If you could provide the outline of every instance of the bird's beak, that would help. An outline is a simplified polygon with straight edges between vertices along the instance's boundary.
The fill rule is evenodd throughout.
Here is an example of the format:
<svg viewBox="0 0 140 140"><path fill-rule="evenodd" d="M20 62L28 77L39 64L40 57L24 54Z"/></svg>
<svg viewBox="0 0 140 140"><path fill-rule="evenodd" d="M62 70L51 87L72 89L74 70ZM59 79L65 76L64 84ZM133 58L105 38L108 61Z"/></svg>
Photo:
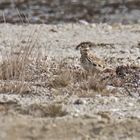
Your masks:
<svg viewBox="0 0 140 140"><path fill-rule="evenodd" d="M82 46L78 45L77 45L75 49L77 50L80 49L78 48Z"/></svg>

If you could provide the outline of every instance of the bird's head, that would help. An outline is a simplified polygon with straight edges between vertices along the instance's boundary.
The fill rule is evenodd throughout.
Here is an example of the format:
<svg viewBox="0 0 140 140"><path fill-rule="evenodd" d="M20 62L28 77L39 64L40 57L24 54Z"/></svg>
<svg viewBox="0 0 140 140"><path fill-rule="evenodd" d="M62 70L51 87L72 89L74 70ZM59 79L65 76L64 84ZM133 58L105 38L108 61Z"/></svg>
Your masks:
<svg viewBox="0 0 140 140"><path fill-rule="evenodd" d="M80 44L76 46L76 50L78 50L80 47L80 50L81 54L85 54L90 50L93 45L94 47L94 44L90 42L84 42L80 43Z"/></svg>

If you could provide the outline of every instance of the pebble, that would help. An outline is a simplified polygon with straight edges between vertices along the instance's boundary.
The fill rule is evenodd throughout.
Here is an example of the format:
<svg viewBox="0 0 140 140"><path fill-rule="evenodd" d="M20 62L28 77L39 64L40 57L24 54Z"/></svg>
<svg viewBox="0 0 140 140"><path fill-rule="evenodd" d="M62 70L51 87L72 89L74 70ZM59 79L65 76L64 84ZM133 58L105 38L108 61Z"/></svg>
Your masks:
<svg viewBox="0 0 140 140"><path fill-rule="evenodd" d="M74 104L78 105L85 104L86 104L86 101L83 99L76 99L74 102Z"/></svg>
<svg viewBox="0 0 140 140"><path fill-rule="evenodd" d="M128 104L130 107L134 106L134 104L129 102Z"/></svg>

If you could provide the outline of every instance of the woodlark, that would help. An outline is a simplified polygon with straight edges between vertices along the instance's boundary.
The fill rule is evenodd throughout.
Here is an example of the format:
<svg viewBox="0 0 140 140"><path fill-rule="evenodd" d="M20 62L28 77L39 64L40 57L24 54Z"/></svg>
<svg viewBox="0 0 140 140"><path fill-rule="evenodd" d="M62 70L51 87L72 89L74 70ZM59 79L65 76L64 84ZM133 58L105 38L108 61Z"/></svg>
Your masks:
<svg viewBox="0 0 140 140"><path fill-rule="evenodd" d="M76 45L76 49L80 48L81 57L80 60L82 67L89 72L99 72L104 70L105 66L105 62L96 56L97 55L92 52L91 51L91 47L94 47L95 45L94 43L88 42L84 42L80 43L77 47Z"/></svg>

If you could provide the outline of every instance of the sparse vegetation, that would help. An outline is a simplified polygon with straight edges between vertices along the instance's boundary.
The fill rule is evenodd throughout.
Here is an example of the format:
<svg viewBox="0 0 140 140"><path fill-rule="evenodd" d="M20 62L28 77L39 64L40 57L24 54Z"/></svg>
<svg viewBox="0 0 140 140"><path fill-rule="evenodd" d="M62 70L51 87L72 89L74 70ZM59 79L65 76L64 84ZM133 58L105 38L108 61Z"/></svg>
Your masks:
<svg viewBox="0 0 140 140"><path fill-rule="evenodd" d="M57 116L61 117L66 115L67 113L64 109L63 111L62 105L59 105L52 104L48 105L48 107L46 109L47 116L53 117L57 117Z"/></svg>
<svg viewBox="0 0 140 140"><path fill-rule="evenodd" d="M64 71L66 72L62 72L59 76L58 74L51 83L51 86L54 88L60 88L65 87L70 83L71 77L72 76L70 72L68 71Z"/></svg>
<svg viewBox="0 0 140 140"><path fill-rule="evenodd" d="M61 117L67 115L67 111L63 109L62 105L58 105L54 103L49 105L45 104L44 105L36 104L31 104L30 106L26 106L26 108L20 107L21 108L16 111L22 114L30 115L38 117Z"/></svg>
<svg viewBox="0 0 140 140"><path fill-rule="evenodd" d="M30 85L26 83L20 81L18 82L19 81L13 82L14 81L8 82L9 81L5 82L4 82L0 84L0 93L11 93L22 94L26 94L32 92L32 89Z"/></svg>
<svg viewBox="0 0 140 140"><path fill-rule="evenodd" d="M88 83L89 87L89 89L91 89L99 93L101 93L106 90L106 84L98 79L97 80L97 76L95 77L90 78Z"/></svg>
<svg viewBox="0 0 140 140"><path fill-rule="evenodd" d="M101 52L101 57L109 58L115 61L109 63L113 66L113 73L100 73L93 75L82 69L79 63L79 55L72 47L78 42L63 42L63 40L58 40L61 42L56 42L53 40L58 39L57 34L70 33L74 32L77 37L81 37L77 31L82 27L82 32L83 30L88 37L88 29L91 35L96 35L96 30L86 25L75 26L61 28L62 25L57 28L57 32L49 32L45 25L42 27L46 30L41 32L40 46L38 42L29 52L30 45L33 44L34 40L28 42L28 26L23 26L27 28L25 30L24 41L14 41L15 35L12 40L7 40L11 37L6 38L7 42L2 43L4 39L0 42L3 46L0 51L3 56L0 59L0 83L0 121L1 127L0 138L11 139L49 139L54 136L52 139L59 139L67 138L72 139L77 136L84 139L91 139L96 138L98 134L101 134L99 138L105 133L107 137L111 134L120 134L120 128L121 132L122 138L126 137L127 132L133 129L133 132L137 132L139 138L138 130L140 125L137 120L134 126L134 120L139 117L139 96L135 96L138 91L140 91L140 71L139 64L137 67L133 66L123 66L117 69L118 64L116 59L110 57L114 57L119 54L119 50L123 50L122 46L114 44L113 48L110 46L101 46L94 48L105 52L105 56ZM119 34L115 31L115 36L110 29L109 30L109 35L105 33L102 41L109 37L110 37L111 32L113 37L110 38L109 42L113 42L116 36L123 32L123 28ZM121 123L127 119L125 118L131 118L132 123L126 131L126 126L131 123L128 122L124 128L122 124L117 130L115 125ZM132 52L138 50L138 48L131 48L131 45L126 43L126 47L127 51L132 50ZM62 51L63 57L59 56L61 52L56 53L57 50ZM102 25L95 25L100 29ZM57 38L53 39L51 35L53 35ZM45 53L43 46L47 48ZM83 35L79 40L79 41L83 39ZM38 47L43 50L38 51ZM4 53L1 51L6 51L9 53ZM131 55L135 55L137 58L136 54L131 53ZM11 42L16 43L13 46ZM140 60L133 59L137 62ZM105 24L103 28L107 28ZM131 30L135 30L134 26ZM132 137L137 133L133 133ZM125 37L124 42L127 41ZM8 138L4 135L8 135ZM10 47L12 48L10 52ZM113 51L113 56L111 54Z"/></svg>
<svg viewBox="0 0 140 140"><path fill-rule="evenodd" d="M29 35L28 41L27 40L26 45L19 44L19 47L15 46L12 46L10 50L12 51L3 53L2 51L2 58L0 61L0 93L27 93L31 91L31 84L27 82L29 82L32 81L35 69L34 68L35 66L31 64L35 64L36 61L36 65L38 64L36 58L33 58L32 55L37 40L36 37L31 39ZM36 30L35 31L36 33ZM34 36L34 33L33 34Z"/></svg>
<svg viewBox="0 0 140 140"><path fill-rule="evenodd" d="M0 63L0 92L3 93L27 93L32 92L33 88L31 87L39 85L46 88L46 87L58 89L57 88L65 88L69 87L70 92L76 93L77 91L82 93L82 90L87 92L87 97L89 92L87 91L92 90L97 93L102 93L106 92L106 85L113 85L117 87L120 86L124 85L129 82L129 83L138 82L138 76L136 76L136 71L138 74L139 67L129 66L125 66L125 71L127 70L126 76L119 77L123 74L119 75L121 71L122 73L123 66L117 67L116 70L116 74L108 76L106 80L100 80L104 78L103 77L102 73L100 73L93 75L80 68L75 68L71 66L70 70L69 68L69 64L65 62L67 61L66 60L59 62L55 63L55 59L50 60L54 62L49 62L46 57L44 59L41 55L36 58L32 58L31 55L33 50L33 46L28 45L29 48L25 47L22 51L15 54L15 53L11 52L10 55L5 58L3 56L3 58ZM77 85L77 87L74 86ZM37 83L38 80L38 85Z"/></svg>
<svg viewBox="0 0 140 140"><path fill-rule="evenodd" d="M23 65L23 61L18 59L20 58L19 57L15 55L16 56L9 56L11 57L4 59L6 60L2 60L0 67L0 79L3 80L8 80L17 79L17 80L21 79L21 78L23 71L24 67Z"/></svg>

